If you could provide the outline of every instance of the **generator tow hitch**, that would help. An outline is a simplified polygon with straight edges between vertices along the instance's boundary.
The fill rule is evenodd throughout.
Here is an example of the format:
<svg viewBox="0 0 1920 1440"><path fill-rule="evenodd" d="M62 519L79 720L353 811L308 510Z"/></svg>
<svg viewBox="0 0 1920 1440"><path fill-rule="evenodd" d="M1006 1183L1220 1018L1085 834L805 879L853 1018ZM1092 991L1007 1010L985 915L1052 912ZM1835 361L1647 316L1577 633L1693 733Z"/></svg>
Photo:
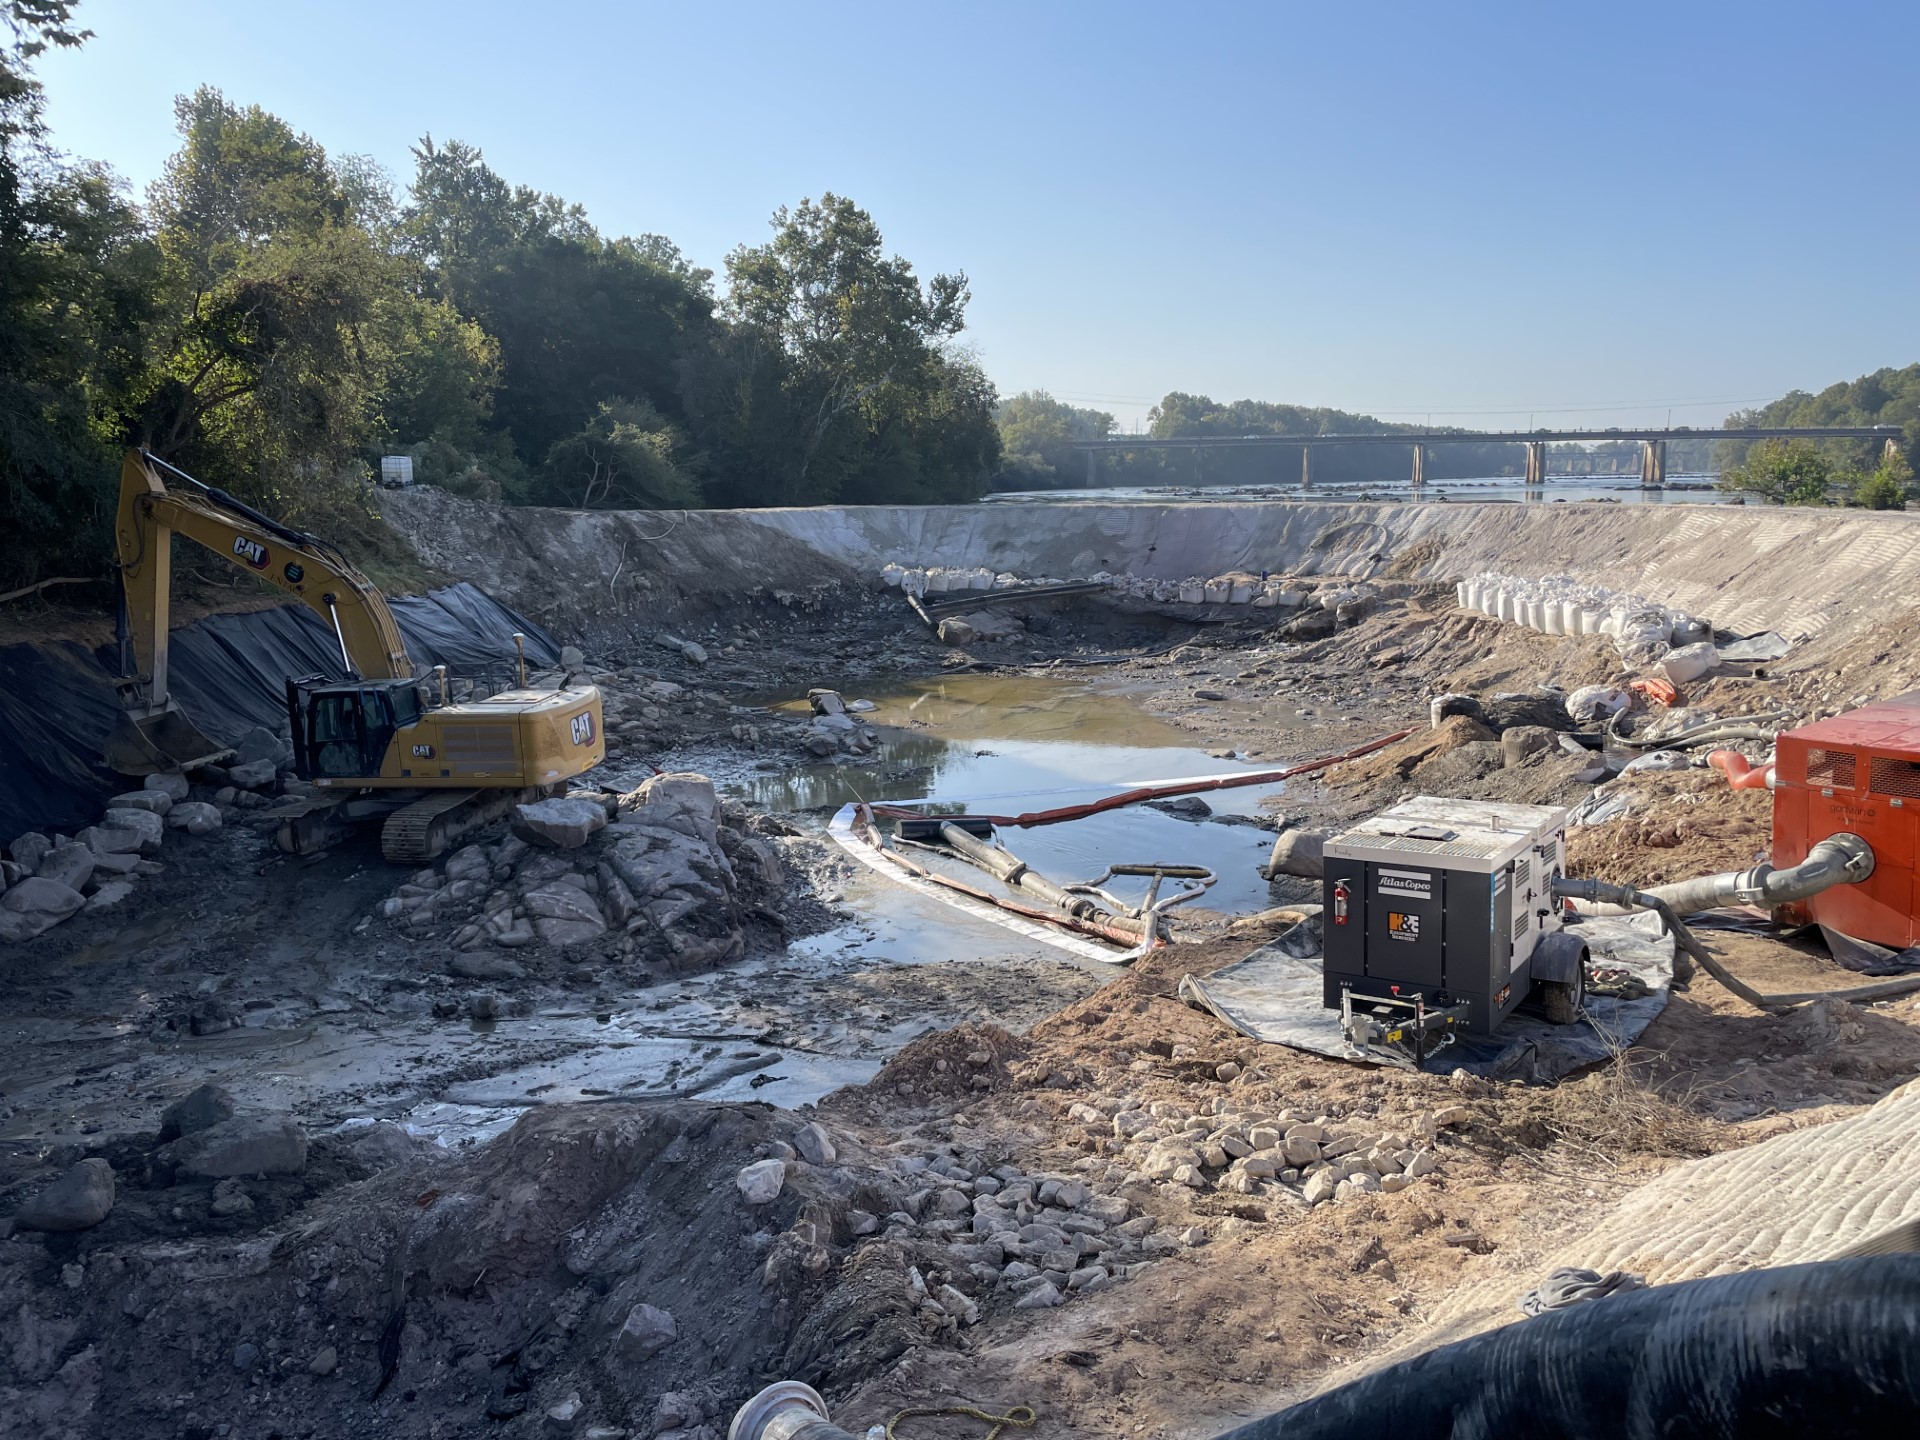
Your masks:
<svg viewBox="0 0 1920 1440"><path fill-rule="evenodd" d="M1429 1006L1420 992L1408 997L1362 996L1357 1004L1350 986L1342 985L1341 1018L1343 1039L1361 1057L1373 1054L1410 1060L1417 1068L1429 1056L1458 1041L1457 1027L1466 1025L1471 1005L1462 1002L1447 1006Z"/></svg>

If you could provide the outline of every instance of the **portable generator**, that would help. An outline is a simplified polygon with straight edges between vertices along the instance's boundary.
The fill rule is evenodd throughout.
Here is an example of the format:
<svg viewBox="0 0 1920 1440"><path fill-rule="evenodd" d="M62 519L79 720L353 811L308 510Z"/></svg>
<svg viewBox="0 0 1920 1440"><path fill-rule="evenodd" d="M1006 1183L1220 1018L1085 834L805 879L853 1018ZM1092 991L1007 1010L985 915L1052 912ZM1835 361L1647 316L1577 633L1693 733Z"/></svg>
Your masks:
<svg viewBox="0 0 1920 1440"><path fill-rule="evenodd" d="M1323 849L1324 1004L1341 1010L1349 1041L1362 1047L1392 1044L1421 1058L1459 1033L1489 1034L1540 985L1549 1020L1571 1021L1583 1000L1586 946L1561 928L1561 910L1551 896L1552 881L1564 872L1566 809L1414 796L1330 838Z"/></svg>
<svg viewBox="0 0 1920 1440"><path fill-rule="evenodd" d="M1839 885L1783 909L1777 918L1790 923L1818 922L1853 937L1899 950L1920 943L1920 697L1920 690L1780 734L1776 739L1772 863L1781 869L1804 860L1812 846L1835 833L1848 832L1863 838L1873 849L1874 869L1864 882Z"/></svg>

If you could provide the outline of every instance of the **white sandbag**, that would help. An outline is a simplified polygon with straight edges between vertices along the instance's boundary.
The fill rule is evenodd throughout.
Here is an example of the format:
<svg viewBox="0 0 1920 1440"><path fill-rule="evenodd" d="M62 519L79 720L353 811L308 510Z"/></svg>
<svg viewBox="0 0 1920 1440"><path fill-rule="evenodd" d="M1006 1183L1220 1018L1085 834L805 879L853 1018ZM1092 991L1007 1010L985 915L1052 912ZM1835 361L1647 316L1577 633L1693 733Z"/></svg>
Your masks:
<svg viewBox="0 0 1920 1440"><path fill-rule="evenodd" d="M1660 667L1670 681L1677 685L1683 685L1707 674L1719 664L1719 654L1710 642L1701 642L1668 651L1661 659Z"/></svg>
<svg viewBox="0 0 1920 1440"><path fill-rule="evenodd" d="M1620 774L1662 771L1676 771L1692 768L1695 762L1686 752L1677 750L1659 750L1640 755L1622 767Z"/></svg>
<svg viewBox="0 0 1920 1440"><path fill-rule="evenodd" d="M1604 723L1608 718L1627 709L1631 702L1631 694L1627 690L1605 685L1595 685L1578 688L1567 696L1566 709L1576 724L1587 725Z"/></svg>

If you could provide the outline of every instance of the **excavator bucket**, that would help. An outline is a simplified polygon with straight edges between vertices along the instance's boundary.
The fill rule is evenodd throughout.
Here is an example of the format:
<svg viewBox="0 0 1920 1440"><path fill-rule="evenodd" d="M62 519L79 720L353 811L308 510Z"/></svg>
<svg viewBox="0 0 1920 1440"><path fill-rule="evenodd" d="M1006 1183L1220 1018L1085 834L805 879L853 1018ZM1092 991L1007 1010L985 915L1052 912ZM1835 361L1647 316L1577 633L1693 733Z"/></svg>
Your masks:
<svg viewBox="0 0 1920 1440"><path fill-rule="evenodd" d="M205 737L177 706L169 704L164 710L143 717L125 713L104 746L106 764L117 773L134 776L190 769L202 764L218 763L232 757L234 751Z"/></svg>

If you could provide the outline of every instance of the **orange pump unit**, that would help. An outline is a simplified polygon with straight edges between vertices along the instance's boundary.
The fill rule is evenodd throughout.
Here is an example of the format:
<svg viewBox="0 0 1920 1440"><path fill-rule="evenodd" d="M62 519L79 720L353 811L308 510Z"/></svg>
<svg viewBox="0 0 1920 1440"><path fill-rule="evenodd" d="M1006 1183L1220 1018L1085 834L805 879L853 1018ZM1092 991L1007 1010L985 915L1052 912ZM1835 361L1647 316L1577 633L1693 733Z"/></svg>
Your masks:
<svg viewBox="0 0 1920 1440"><path fill-rule="evenodd" d="M1778 735L1776 751L1772 863L1778 868L1800 863L1813 845L1834 834L1848 831L1865 839L1874 852L1875 868L1869 878L1857 884L1839 885L1787 908L1787 919L1823 923L1854 937L1897 949L1920 944L1920 690Z"/></svg>

